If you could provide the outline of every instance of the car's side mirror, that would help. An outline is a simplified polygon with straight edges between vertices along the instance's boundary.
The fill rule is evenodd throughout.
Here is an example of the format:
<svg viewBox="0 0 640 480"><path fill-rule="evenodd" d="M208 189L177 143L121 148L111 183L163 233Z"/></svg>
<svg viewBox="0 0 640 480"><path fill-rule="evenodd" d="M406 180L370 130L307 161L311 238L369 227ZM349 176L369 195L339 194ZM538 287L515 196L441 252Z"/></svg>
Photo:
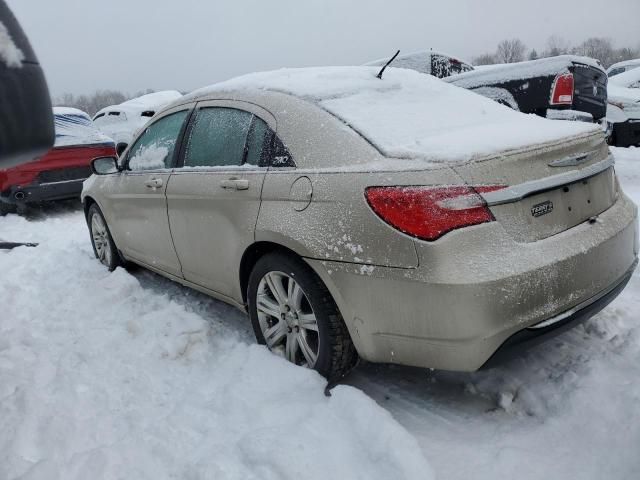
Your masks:
<svg viewBox="0 0 640 480"><path fill-rule="evenodd" d="M116 157L100 157L92 160L91 165L92 170L94 174L99 175L106 175L116 173L120 170L118 165L118 161Z"/></svg>
<svg viewBox="0 0 640 480"><path fill-rule="evenodd" d="M125 150L127 149L128 145L128 144L123 142L119 142L116 146L116 153L118 157L121 157Z"/></svg>
<svg viewBox="0 0 640 480"><path fill-rule="evenodd" d="M53 145L55 136L53 116L48 89L43 72L31 47L24 33L4 1L0 0L0 169L6 168L30 161L48 151Z"/></svg>

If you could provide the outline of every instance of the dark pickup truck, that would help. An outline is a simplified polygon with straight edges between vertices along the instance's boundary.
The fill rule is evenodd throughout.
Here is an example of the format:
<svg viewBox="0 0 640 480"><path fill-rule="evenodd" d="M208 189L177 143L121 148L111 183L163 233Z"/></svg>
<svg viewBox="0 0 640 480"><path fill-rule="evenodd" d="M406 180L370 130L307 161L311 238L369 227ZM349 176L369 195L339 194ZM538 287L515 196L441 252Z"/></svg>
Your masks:
<svg viewBox="0 0 640 480"><path fill-rule="evenodd" d="M435 51L423 51L399 56L392 62L391 66L411 69L436 76L447 82L473 91L524 113L532 113L548 118L598 122L606 117L607 105L607 76L605 71L596 60L585 57L565 55L523 62L476 67L450 56ZM383 65L387 62L381 59L366 65Z"/></svg>
<svg viewBox="0 0 640 480"><path fill-rule="evenodd" d="M606 117L607 103L607 74L595 59L566 55L530 61L481 67L469 72L448 77L444 80L455 85L471 90L525 113L533 113L547 118L592 121L598 121Z"/></svg>

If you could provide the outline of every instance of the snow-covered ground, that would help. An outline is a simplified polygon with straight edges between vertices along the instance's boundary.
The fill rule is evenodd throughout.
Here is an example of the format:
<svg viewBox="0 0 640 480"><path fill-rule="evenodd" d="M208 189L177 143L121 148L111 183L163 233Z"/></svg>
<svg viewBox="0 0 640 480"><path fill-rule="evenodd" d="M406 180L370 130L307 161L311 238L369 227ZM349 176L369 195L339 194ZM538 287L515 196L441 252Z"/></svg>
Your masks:
<svg viewBox="0 0 640 480"><path fill-rule="evenodd" d="M324 382L316 373L292 366L255 345L248 321L234 309L141 269L108 273L94 258L80 209L57 207L28 220L13 215L0 219L1 239L42 242L38 248L20 248L0 254L0 479L198 479L205 478L228 479L489 479L638 479L640 474L640 274L635 274L624 294L594 319L498 369L474 374L455 374L386 366L364 365L328 398L323 395ZM615 150L618 174L627 193L640 203L640 149Z"/></svg>

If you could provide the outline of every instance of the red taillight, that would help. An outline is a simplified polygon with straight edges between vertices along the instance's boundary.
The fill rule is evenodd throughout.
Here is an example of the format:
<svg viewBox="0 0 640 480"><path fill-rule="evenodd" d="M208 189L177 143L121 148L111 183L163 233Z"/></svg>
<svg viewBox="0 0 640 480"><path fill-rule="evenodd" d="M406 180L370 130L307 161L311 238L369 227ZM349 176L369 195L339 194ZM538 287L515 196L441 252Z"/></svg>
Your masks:
<svg viewBox="0 0 640 480"><path fill-rule="evenodd" d="M505 188L504 186L449 186L439 187L411 186L405 187L397 186L395 187L370 187L366 189L365 194L367 201L375 213L386 222L395 228L407 234L424 240L431 241L435 240L452 230L492 221L494 218L484 200L479 194Z"/></svg>
<svg viewBox="0 0 640 480"><path fill-rule="evenodd" d="M570 105L573 103L574 85L574 78L572 73L557 75L554 81L551 99L551 105Z"/></svg>

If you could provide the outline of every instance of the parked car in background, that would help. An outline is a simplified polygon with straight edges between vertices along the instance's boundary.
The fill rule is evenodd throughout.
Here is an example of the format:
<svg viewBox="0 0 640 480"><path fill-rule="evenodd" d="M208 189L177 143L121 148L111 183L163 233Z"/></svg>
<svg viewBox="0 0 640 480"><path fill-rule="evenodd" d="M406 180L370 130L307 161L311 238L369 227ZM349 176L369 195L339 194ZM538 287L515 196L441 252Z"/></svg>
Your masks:
<svg viewBox="0 0 640 480"><path fill-rule="evenodd" d="M639 67L640 67L640 59L634 59L630 60L624 61L611 65L606 71L609 78Z"/></svg>
<svg viewBox="0 0 640 480"><path fill-rule="evenodd" d="M607 100L607 74L596 59L565 55L529 61L507 64L491 65L445 79L449 83L471 90L524 113L532 113L546 118L598 122L606 116Z"/></svg>
<svg viewBox="0 0 640 480"><path fill-rule="evenodd" d="M279 70L240 77L190 94L158 113L120 158L96 159L82 194L89 230L97 258L111 270L126 259L248 311L258 341L295 364L313 368L333 380L352 367L357 354L366 360L469 372L566 329L592 316L620 293L637 265L637 206L619 189L613 160L599 127L581 122L554 122L508 109L480 96L410 70L390 68L378 79L378 67L335 67Z"/></svg>
<svg viewBox="0 0 640 480"><path fill-rule="evenodd" d="M82 111L73 108L53 107L55 127L55 146L44 155L30 162L10 168L0 170L0 215L15 211L16 207L30 203L79 197L82 187L82 182L91 175L90 163L93 158L115 154L114 142L95 128L89 115Z"/></svg>
<svg viewBox="0 0 640 480"><path fill-rule="evenodd" d="M104 133L113 139L116 144L129 144L134 134L146 124L154 114L168 104L182 96L181 92L169 90L171 91L162 91L144 95L124 102L118 105L109 106L102 109L95 114L93 118L94 124Z"/></svg>
<svg viewBox="0 0 640 480"><path fill-rule="evenodd" d="M439 52L429 51L421 51L400 55L393 60L392 66L398 68L405 68L432 75L438 78L443 78L473 70L473 66L469 63L452 56ZM388 62L390 58L382 58L365 64L368 66L383 66Z"/></svg>
<svg viewBox="0 0 640 480"><path fill-rule="evenodd" d="M621 147L636 146L640 146L640 68L636 68L614 76L610 79L609 86L609 102L607 116L608 121L612 124L612 133L610 137L610 144Z"/></svg>

